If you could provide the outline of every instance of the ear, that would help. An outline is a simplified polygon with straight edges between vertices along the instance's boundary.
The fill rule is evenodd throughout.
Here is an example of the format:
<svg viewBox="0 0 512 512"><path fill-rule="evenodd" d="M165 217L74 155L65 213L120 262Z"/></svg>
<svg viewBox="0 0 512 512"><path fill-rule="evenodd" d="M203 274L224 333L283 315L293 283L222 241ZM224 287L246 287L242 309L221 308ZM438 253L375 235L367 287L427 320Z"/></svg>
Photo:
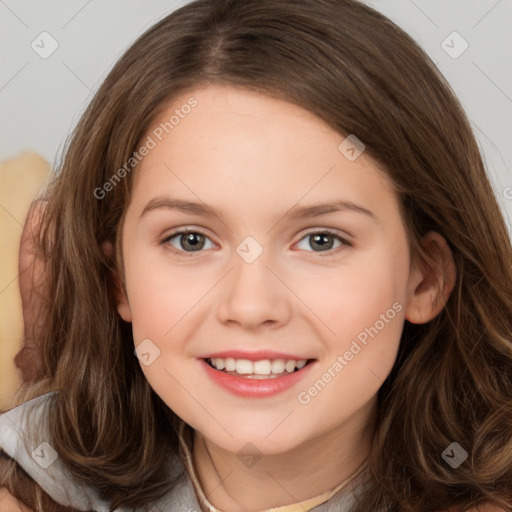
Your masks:
<svg viewBox="0 0 512 512"><path fill-rule="evenodd" d="M423 269L413 267L409 278L408 289L408 296L405 311L405 319L415 324L423 324L435 318L441 311L445 305L455 285L456 277L456 269L452 253L445 239L439 233L431 231L421 240L421 245L428 255L431 268Z"/></svg>
<svg viewBox="0 0 512 512"><path fill-rule="evenodd" d="M117 270L113 272L113 279L115 287L114 293L115 295L117 310L122 319L127 322L132 322L132 316L127 296L120 276ZM104 242L102 246L105 253L112 258L114 258L114 250L113 246L111 242Z"/></svg>

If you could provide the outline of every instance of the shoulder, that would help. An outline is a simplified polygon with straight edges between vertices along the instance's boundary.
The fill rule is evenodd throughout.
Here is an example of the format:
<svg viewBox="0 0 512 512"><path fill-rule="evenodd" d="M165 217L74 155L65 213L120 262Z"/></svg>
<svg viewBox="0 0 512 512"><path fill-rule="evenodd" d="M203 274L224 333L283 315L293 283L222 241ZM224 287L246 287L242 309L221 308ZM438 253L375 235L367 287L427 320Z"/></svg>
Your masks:
<svg viewBox="0 0 512 512"><path fill-rule="evenodd" d="M44 511L65 509L62 507L74 507L80 510L94 510L98 512L108 512L108 505L99 498L95 488L84 484L71 474L49 442L49 425L48 410L50 399L56 392L50 392L28 401L0 415L0 475L3 476L2 468L8 467L13 479L13 486L9 488L12 493L21 488L31 497L42 496ZM33 512L28 508L23 508L4 488L0 497L0 512ZM0 488L6 487L4 480L0 478Z"/></svg>
<svg viewBox="0 0 512 512"><path fill-rule="evenodd" d="M4 486L0 490L0 512L32 512L32 510L27 507L15 498L12 495Z"/></svg>

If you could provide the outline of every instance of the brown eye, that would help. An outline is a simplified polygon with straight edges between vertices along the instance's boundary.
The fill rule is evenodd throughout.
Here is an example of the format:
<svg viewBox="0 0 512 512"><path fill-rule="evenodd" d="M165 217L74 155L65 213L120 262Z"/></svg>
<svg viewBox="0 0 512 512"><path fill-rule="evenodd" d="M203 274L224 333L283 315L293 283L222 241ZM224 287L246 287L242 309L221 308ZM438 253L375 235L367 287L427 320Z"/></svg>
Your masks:
<svg viewBox="0 0 512 512"><path fill-rule="evenodd" d="M178 253L184 253L199 252L204 249L208 242L213 246L213 244L207 236L197 231L182 231L174 232L163 240L162 244L170 245L172 247L172 251ZM211 248L210 246L205 248Z"/></svg>
<svg viewBox="0 0 512 512"><path fill-rule="evenodd" d="M298 245L299 249L309 250L309 248L313 249L313 252L326 252L337 249L345 245L350 246L348 242L337 234L329 231L319 231L308 234L302 238ZM303 241L307 241L306 244L308 247L300 247L300 245ZM336 240L338 241L338 245L335 246Z"/></svg>

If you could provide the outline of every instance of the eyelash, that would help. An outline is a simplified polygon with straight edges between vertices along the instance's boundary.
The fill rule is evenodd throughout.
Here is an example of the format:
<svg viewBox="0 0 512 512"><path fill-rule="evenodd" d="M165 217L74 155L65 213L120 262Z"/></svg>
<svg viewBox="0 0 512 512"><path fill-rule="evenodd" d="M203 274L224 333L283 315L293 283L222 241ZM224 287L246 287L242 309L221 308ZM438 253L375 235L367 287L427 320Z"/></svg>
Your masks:
<svg viewBox="0 0 512 512"><path fill-rule="evenodd" d="M194 256L195 253L205 252L201 250L189 252L175 249L167 243L178 235L195 234L199 234L209 239L207 234L198 229L183 229L175 231L167 236L161 241L161 245L166 245L167 250L174 254L181 256L188 257ZM335 231L328 229L324 229L322 230L309 232L303 235L299 242L308 237L309 236L320 234L326 234L338 239L343 245L336 248L325 251L306 251L316 253L321 257L328 257L338 253L345 246L352 247L352 244L342 237ZM328 254L321 254L324 252Z"/></svg>

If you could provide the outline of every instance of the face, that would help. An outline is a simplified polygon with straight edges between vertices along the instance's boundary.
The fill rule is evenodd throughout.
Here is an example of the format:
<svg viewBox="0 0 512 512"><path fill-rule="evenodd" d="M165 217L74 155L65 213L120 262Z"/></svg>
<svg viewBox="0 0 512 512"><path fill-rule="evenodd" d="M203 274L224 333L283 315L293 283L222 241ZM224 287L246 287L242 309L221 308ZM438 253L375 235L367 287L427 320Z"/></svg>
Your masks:
<svg viewBox="0 0 512 512"><path fill-rule="evenodd" d="M231 87L211 85L203 90L195 90L176 98L143 139L151 147L136 170L132 194L123 225L123 249L126 295L117 306L122 318L131 323L141 368L152 387L169 407L216 446L235 452L250 441L264 454L278 454L296 448L355 422L362 428L376 399L376 394L395 362L404 320L408 295L414 287L408 242L395 193L375 163L364 152L358 157L344 137L312 114L285 101ZM179 121L162 133L162 124L179 110Z"/></svg>

